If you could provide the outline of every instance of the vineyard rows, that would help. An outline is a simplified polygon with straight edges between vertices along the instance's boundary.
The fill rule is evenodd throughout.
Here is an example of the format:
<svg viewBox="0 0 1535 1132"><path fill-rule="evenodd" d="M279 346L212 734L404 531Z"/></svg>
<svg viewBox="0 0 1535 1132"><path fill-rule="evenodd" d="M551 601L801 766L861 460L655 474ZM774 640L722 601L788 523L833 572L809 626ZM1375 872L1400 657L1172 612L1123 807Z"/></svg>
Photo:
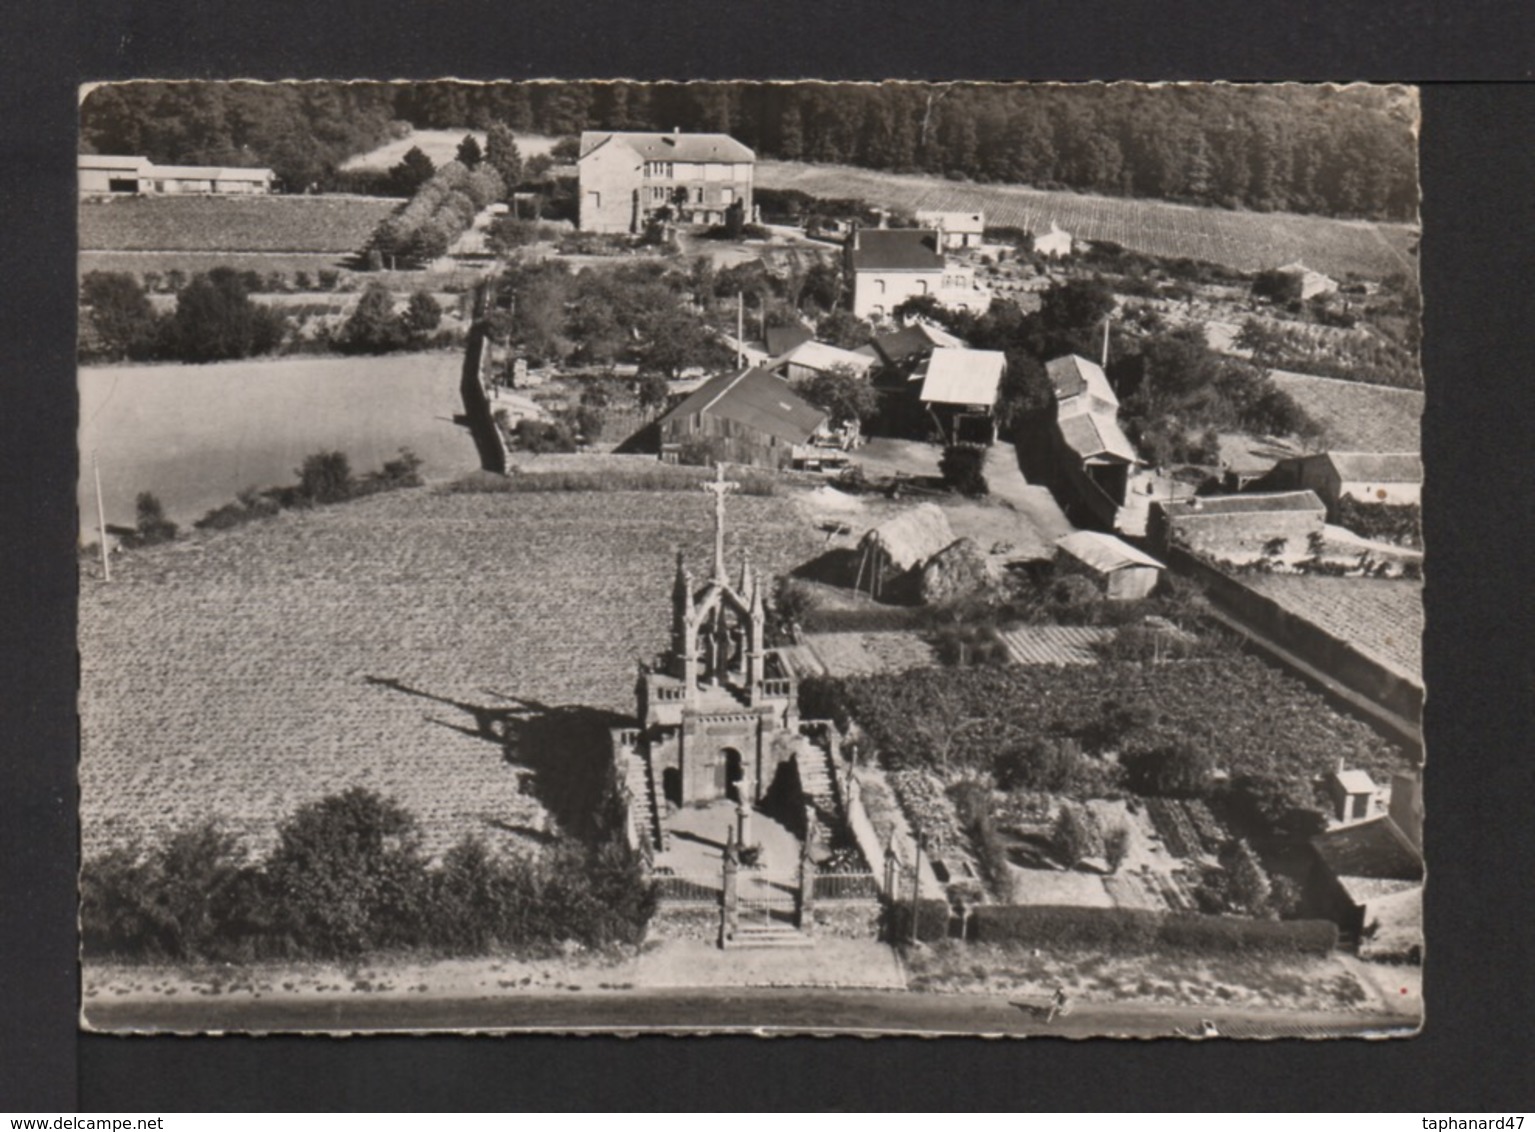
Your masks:
<svg viewBox="0 0 1535 1132"><path fill-rule="evenodd" d="M83 841L87 854L217 814L255 850L268 848L276 822L303 803L356 784L393 795L421 818L429 851L438 852L469 831L494 840L537 838L549 823L527 764L551 752L520 749L509 759L495 733L505 719L527 744L560 732L538 726L540 718L573 719L584 738L605 745L607 728L632 718L635 663L666 646L675 547L682 545L699 570L708 562L710 509L702 493L439 495L419 490L281 518L260 525L135 553L114 566L112 583L83 579L80 609ZM779 571L815 555L816 539L785 499L741 497L730 504L757 563Z"/></svg>
<svg viewBox="0 0 1535 1132"><path fill-rule="evenodd" d="M796 190L827 198L860 198L876 206L909 210L984 211L989 227L1015 227L1038 233L1048 231L1051 221L1081 239L1111 241L1138 252L1162 257L1198 259L1245 271L1274 267L1299 259L1315 269L1338 276L1353 273L1377 279L1397 272L1415 272L1414 231L1408 225L1347 221L1282 213L1256 213L1193 207L1151 200L1089 196L1070 192L951 181L936 177L890 174L849 167L783 162L758 162L755 181L759 188Z"/></svg>
<svg viewBox="0 0 1535 1132"><path fill-rule="evenodd" d="M187 197L142 197L102 202L82 202L79 206L79 248L89 251L158 251L345 253L360 251L380 221L397 207L398 201L383 198L324 196L262 196L243 198Z"/></svg>

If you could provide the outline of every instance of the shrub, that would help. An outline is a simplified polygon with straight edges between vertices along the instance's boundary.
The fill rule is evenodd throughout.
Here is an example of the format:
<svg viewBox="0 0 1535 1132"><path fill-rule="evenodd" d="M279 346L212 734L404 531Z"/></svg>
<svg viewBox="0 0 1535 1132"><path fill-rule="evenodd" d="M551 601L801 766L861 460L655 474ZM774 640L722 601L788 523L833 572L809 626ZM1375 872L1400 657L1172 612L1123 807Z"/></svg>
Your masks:
<svg viewBox="0 0 1535 1132"><path fill-rule="evenodd" d="M1040 905L987 905L976 908L969 921L970 937L977 942L1012 943L1038 947L1086 948L1127 953L1146 953L1160 950L1205 955L1240 953L1285 953L1328 954L1336 947L1337 927L1328 921L1267 921L1224 916L1173 915L1138 909Z"/></svg>
<svg viewBox="0 0 1535 1132"><path fill-rule="evenodd" d="M1003 752L997 761L996 770L1000 783L1007 789L1057 793L1066 791L1078 776L1084 758L1080 743L1070 738L1046 737Z"/></svg>
<svg viewBox="0 0 1535 1132"><path fill-rule="evenodd" d="M1205 797L1211 792L1215 766L1213 754L1209 750L1185 741L1180 741L1139 753L1127 762L1132 789L1141 794L1168 797Z"/></svg>
<svg viewBox="0 0 1535 1132"><path fill-rule="evenodd" d="M946 900L925 897L914 903L909 899L900 900L886 905L881 918L881 936L887 941L893 943L906 942L913 938L913 925L915 916L916 937L920 942L933 943L948 938L951 909Z"/></svg>
<svg viewBox="0 0 1535 1132"><path fill-rule="evenodd" d="M1260 916L1268 912L1271 893L1271 888L1268 877L1256 855L1247 842L1239 840L1233 843L1224 855L1223 864L1227 872L1229 898L1234 905L1247 913Z"/></svg>
<svg viewBox="0 0 1535 1132"><path fill-rule="evenodd" d="M286 321L281 311L251 302L249 295L261 281L252 273L241 273L222 267L195 276L178 296L175 312L162 328L161 352L184 361L201 362L237 359L271 352L281 343Z"/></svg>
<svg viewBox="0 0 1535 1132"><path fill-rule="evenodd" d="M143 288L133 276L125 273L92 271L81 282L81 301L89 313L83 320L94 333L95 350L90 349L84 336L81 342L82 357L95 353L108 358L140 358L148 356L154 344L157 326L155 312Z"/></svg>
<svg viewBox="0 0 1535 1132"><path fill-rule="evenodd" d="M152 492L141 492L136 498L136 525L134 533L128 541L129 545L136 547L150 546L174 540L178 531L178 525L164 517L162 504Z"/></svg>
<svg viewBox="0 0 1535 1132"><path fill-rule="evenodd" d="M216 530L231 529L255 520L276 515L282 508L275 498L260 493L253 486L241 492L235 502L223 505L210 511L193 524L199 529Z"/></svg>
<svg viewBox="0 0 1535 1132"><path fill-rule="evenodd" d="M317 452L307 457L298 473L300 480L298 494L305 501L321 504L341 501L351 497L354 485L348 459L343 452Z"/></svg>
<svg viewBox="0 0 1535 1132"><path fill-rule="evenodd" d="M1014 898L1014 880L1005 845L998 832L995 819L991 786L986 780L968 779L956 784L950 791L960 820L976 851L981 869L994 896L1000 901L1009 902Z"/></svg>
<svg viewBox="0 0 1535 1132"><path fill-rule="evenodd" d="M940 471L947 486L965 496L978 497L988 495L989 489L983 470L985 461L985 450L972 445L950 445L944 449L940 462Z"/></svg>
<svg viewBox="0 0 1535 1132"><path fill-rule="evenodd" d="M566 423L558 421L542 421L525 418L518 421L513 431L512 442L516 448L535 454L569 452L576 451L575 439Z"/></svg>
<svg viewBox="0 0 1535 1132"><path fill-rule="evenodd" d="M1085 858L1096 855L1101 847L1098 832L1086 810L1069 802L1062 805L1051 835L1052 847L1061 863L1070 869Z"/></svg>
<svg viewBox="0 0 1535 1132"><path fill-rule="evenodd" d="M1104 844L1105 858L1111 870L1117 872L1127 856L1129 841L1129 828L1123 825L1116 825L1104 835Z"/></svg>

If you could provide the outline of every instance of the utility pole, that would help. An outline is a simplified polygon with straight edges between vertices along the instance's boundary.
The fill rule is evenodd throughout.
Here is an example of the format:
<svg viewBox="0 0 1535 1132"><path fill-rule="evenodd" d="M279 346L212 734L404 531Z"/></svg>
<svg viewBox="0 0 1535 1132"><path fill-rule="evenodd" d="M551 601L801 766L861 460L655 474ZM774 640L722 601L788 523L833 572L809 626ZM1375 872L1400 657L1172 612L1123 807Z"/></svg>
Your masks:
<svg viewBox="0 0 1535 1132"><path fill-rule="evenodd" d="M923 842L920 833L915 840L916 847L913 874L913 882L911 944L917 944L919 935L918 922L920 911L921 885L921 870Z"/></svg>
<svg viewBox="0 0 1535 1132"><path fill-rule="evenodd" d="M104 510L98 460L94 448L92 454L93 473L98 521L98 530L100 549L104 580L109 582L111 580L106 528L104 518Z"/></svg>
<svg viewBox="0 0 1535 1132"><path fill-rule="evenodd" d="M1101 366L1106 370L1109 361L1110 323L1110 318L1106 315L1104 321Z"/></svg>
<svg viewBox="0 0 1535 1132"><path fill-rule="evenodd" d="M743 368L744 364L744 291L738 290L737 328L736 343L736 364L738 369Z"/></svg>

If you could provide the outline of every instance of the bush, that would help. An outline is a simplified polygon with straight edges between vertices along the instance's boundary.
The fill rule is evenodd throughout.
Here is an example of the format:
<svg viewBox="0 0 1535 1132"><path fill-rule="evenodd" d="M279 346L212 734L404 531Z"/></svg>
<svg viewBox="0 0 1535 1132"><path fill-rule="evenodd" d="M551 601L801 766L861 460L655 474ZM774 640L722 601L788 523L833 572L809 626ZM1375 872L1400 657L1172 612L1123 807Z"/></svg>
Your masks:
<svg viewBox="0 0 1535 1132"><path fill-rule="evenodd" d="M966 779L951 788L957 814L976 851L981 869L993 895L1003 903L1012 901L1015 891L1014 880L1005 846L998 832L995 819L991 786L986 780Z"/></svg>
<svg viewBox="0 0 1535 1132"><path fill-rule="evenodd" d="M185 361L204 362L237 359L271 352L281 344L287 320L279 310L253 303L249 297L253 282L259 287L259 277L221 267L196 276L179 294L174 314L162 325L158 353Z"/></svg>
<svg viewBox="0 0 1535 1132"><path fill-rule="evenodd" d="M124 542L133 547L146 547L174 540L178 531L178 525L164 517L162 504L152 492L141 492L136 499L136 527L133 535Z"/></svg>
<svg viewBox="0 0 1535 1132"><path fill-rule="evenodd" d="M348 459L343 452L317 452L307 457L298 473L300 480L298 495L307 502L319 504L339 502L352 496L354 485Z"/></svg>
<svg viewBox="0 0 1535 1132"><path fill-rule="evenodd" d="M976 908L969 921L970 936L975 942L1012 943L1035 947L1080 948L1142 954L1161 950L1202 955L1242 953L1289 954L1328 954L1336 947L1337 927L1328 921L1270 921L1221 916L1173 915L1138 909L1040 905L987 905Z"/></svg>
<svg viewBox="0 0 1535 1132"><path fill-rule="evenodd" d="M1175 742L1136 755L1127 762L1132 790L1144 795L1191 798L1208 796L1212 788L1215 765L1213 754L1205 748L1186 742Z"/></svg>
<svg viewBox="0 0 1535 1132"><path fill-rule="evenodd" d="M518 421L513 430L511 441L515 448L535 454L575 452L577 446L568 424L558 421L541 421L525 418Z"/></svg>
<svg viewBox="0 0 1535 1132"><path fill-rule="evenodd" d="M269 495L260 493L253 487L241 492L235 502L223 505L210 511L194 523L195 528L209 530L223 530L235 528L258 519L270 517L279 513L281 509L280 503Z"/></svg>
<svg viewBox="0 0 1535 1132"><path fill-rule="evenodd" d="M1129 828L1123 825L1116 825L1104 835L1104 846L1105 858L1111 871L1117 872L1127 856L1129 841Z"/></svg>
<svg viewBox="0 0 1535 1132"><path fill-rule="evenodd" d="M944 449L939 466L945 484L961 494L970 497L980 497L988 494L989 486L984 475L985 449L970 445L950 445Z"/></svg>
<svg viewBox="0 0 1535 1132"><path fill-rule="evenodd" d="M951 909L946 900L925 897L915 903L908 899L897 901L886 905L881 918L881 936L889 943L909 942L913 935L913 918L915 913L916 937L920 942L934 943L948 938Z"/></svg>
<svg viewBox="0 0 1535 1132"><path fill-rule="evenodd" d="M1059 861L1068 868L1073 868L1084 858L1097 855L1101 847L1098 831L1087 810L1067 801L1062 806L1051 835L1052 847Z"/></svg>

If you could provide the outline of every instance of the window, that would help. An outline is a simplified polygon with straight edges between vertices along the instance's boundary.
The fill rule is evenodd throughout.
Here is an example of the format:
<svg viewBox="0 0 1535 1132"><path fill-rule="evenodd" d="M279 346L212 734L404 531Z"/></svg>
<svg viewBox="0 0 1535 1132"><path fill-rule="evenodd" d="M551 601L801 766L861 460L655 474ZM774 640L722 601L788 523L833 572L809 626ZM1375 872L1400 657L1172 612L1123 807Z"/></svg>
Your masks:
<svg viewBox="0 0 1535 1132"><path fill-rule="evenodd" d="M924 279L919 279L917 282L917 295L926 295L928 292L928 282Z"/></svg>
<svg viewBox="0 0 1535 1132"><path fill-rule="evenodd" d="M694 203L702 204L704 200L704 188L700 186L695 188L694 193Z"/></svg>
<svg viewBox="0 0 1535 1132"><path fill-rule="evenodd" d="M722 190L722 200L724 204L729 205L734 203L735 196L734 189L727 187Z"/></svg>
<svg viewBox="0 0 1535 1132"><path fill-rule="evenodd" d="M874 293L880 295L886 294L886 280L881 278L877 278L872 281L874 286Z"/></svg>

